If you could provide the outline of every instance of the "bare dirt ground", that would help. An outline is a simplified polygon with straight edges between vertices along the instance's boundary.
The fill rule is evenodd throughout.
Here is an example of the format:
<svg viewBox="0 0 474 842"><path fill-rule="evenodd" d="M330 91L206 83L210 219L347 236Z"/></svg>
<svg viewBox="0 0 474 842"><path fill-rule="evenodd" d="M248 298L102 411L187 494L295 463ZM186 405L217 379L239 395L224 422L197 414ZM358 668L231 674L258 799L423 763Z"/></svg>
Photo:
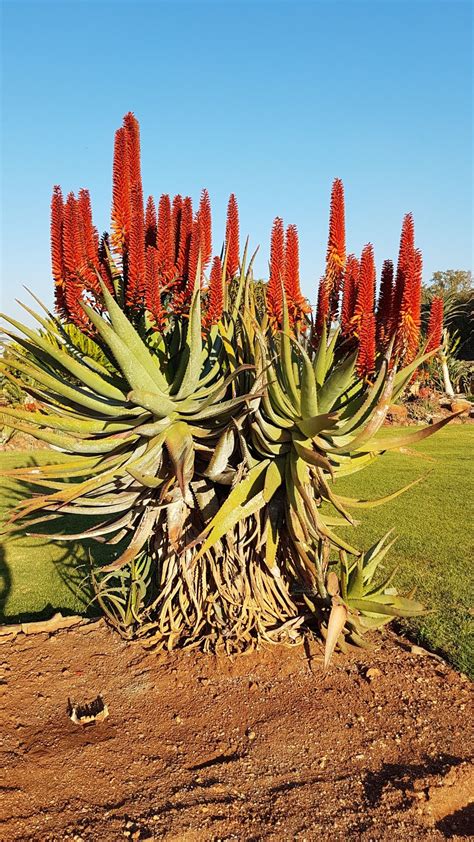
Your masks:
<svg viewBox="0 0 474 842"><path fill-rule="evenodd" d="M473 829L471 796L474 792L474 772L468 757L472 747L471 686L467 678L388 631L377 639L374 649L336 656L326 676L322 673L320 647L268 648L232 660L188 652L156 654L135 643L125 643L101 621L53 634L20 635L0 647L1 692L1 840L77 840L161 840L191 842L214 840L346 840L431 840L467 838ZM75 725L68 717L67 702L90 702L101 692L110 712L108 720L87 726Z"/></svg>

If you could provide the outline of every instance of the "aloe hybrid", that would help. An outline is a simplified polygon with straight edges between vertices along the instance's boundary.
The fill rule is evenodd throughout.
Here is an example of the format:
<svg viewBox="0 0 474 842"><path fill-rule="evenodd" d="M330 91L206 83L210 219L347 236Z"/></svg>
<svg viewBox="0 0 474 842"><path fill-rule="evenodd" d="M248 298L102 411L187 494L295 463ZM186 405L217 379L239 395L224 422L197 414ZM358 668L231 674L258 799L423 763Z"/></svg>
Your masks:
<svg viewBox="0 0 474 842"><path fill-rule="evenodd" d="M290 225L290 263L284 273L273 253L272 295L266 302L261 283L253 282L252 261L239 256L235 198L222 260L214 260L211 293L206 289L202 255L210 259L210 216L207 193L193 222L190 202L163 200L157 223L153 202L148 200L146 224L138 181L124 181L133 194L124 202L120 192L123 146L128 136L134 150L133 178L139 178L136 120L129 115L117 138L112 253L104 236L96 256L90 256L94 238L87 195L77 207L71 197L63 208L57 187L53 207L53 263L58 314L25 308L38 325L33 329L5 315L4 335L10 351L0 363L0 371L12 382L23 383L37 405L34 412L17 405L2 408L3 421L65 453L63 461L9 472L32 489L11 513L7 530L47 534L53 541L98 541L92 557L91 579L98 602L113 625L125 636L144 636L155 646L195 645L232 652L263 642L295 643L307 627L317 628L327 640L327 657L347 640L361 645L364 633L397 616L413 616L424 610L414 599L398 595L390 579L378 580L377 573L388 548L383 541L364 553L339 527L354 526L354 512L389 501L411 486L372 502L339 496L336 479L363 469L382 453L431 435L451 419L388 440L379 433L388 409L432 351L408 358L395 333L378 350L367 376L359 376L363 332L356 325L371 315L370 284L366 285L364 311L346 312L348 327L341 332L324 313L334 312L345 260L344 230L338 222L337 255L332 247L322 296L326 309L313 324L299 289L296 231ZM105 542L114 558L102 561L100 549ZM77 246L77 265L71 265L71 242ZM82 526L70 532L75 515ZM89 256L79 253L85 241Z"/></svg>

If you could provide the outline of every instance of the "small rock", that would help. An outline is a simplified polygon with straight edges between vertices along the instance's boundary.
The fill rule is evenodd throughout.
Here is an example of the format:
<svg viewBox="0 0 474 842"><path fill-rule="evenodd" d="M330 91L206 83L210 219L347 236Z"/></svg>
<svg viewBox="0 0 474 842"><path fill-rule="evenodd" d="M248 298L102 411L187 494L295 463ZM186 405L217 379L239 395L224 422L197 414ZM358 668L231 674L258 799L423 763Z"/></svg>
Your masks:
<svg viewBox="0 0 474 842"><path fill-rule="evenodd" d="M371 682L382 674L381 670L377 668L373 667L374 668L369 668L366 672L365 677Z"/></svg>
<svg viewBox="0 0 474 842"><path fill-rule="evenodd" d="M387 413L387 417L391 419L393 422L402 424L407 423L408 419L408 410L406 406L402 405L393 404L390 405Z"/></svg>
<svg viewBox="0 0 474 842"><path fill-rule="evenodd" d="M249 729L247 731L247 736L250 741L251 741L255 740L257 735L256 734L253 730Z"/></svg>
<svg viewBox="0 0 474 842"><path fill-rule="evenodd" d="M176 724L180 724L182 723L182 719L177 713L174 717L174 720Z"/></svg>
<svg viewBox="0 0 474 842"><path fill-rule="evenodd" d="M463 399L459 398L451 401L451 411L454 413L459 412L466 413L470 412L473 405L470 401Z"/></svg>

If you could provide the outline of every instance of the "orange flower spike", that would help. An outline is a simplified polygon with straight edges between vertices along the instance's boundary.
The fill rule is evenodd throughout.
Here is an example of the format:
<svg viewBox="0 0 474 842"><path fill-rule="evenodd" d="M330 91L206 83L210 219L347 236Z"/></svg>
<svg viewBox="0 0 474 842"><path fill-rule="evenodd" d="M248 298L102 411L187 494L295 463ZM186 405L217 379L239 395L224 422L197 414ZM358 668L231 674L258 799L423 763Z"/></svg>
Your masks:
<svg viewBox="0 0 474 842"><path fill-rule="evenodd" d="M116 131L115 135L113 169L113 184L111 230L111 247L123 256L128 247L130 231L131 212L130 197L130 172L127 136L124 127Z"/></svg>
<svg viewBox="0 0 474 842"><path fill-rule="evenodd" d="M97 232L93 225L91 204L89 191L85 189L80 189L78 195L77 201L83 240L83 244L86 255L91 265L98 266L98 253Z"/></svg>
<svg viewBox="0 0 474 842"><path fill-rule="evenodd" d="M169 195L165 194L160 197L158 209L157 242L158 256L158 266L161 277L167 281L171 279L174 271L174 247L172 233L171 204Z"/></svg>
<svg viewBox="0 0 474 842"><path fill-rule="evenodd" d="M436 295L431 302L430 314L427 335L427 340L426 353L427 353L436 349L441 345L443 332L444 305L442 297Z"/></svg>
<svg viewBox="0 0 474 842"><path fill-rule="evenodd" d="M405 286L413 259L414 251L414 223L412 214L408 213L403 219L396 276L395 284L392 301L391 323L390 332L392 334L396 332L398 327L401 314L401 309Z"/></svg>
<svg viewBox="0 0 474 842"><path fill-rule="evenodd" d="M299 273L299 246L297 229L295 225L289 225L286 230L285 245L284 276L284 285L289 307L292 302L297 300L301 295Z"/></svg>
<svg viewBox="0 0 474 842"><path fill-rule="evenodd" d="M56 185L53 189L51 204L51 261L53 277L56 285L61 285L64 280L64 269L62 249L64 206L61 188Z"/></svg>
<svg viewBox="0 0 474 842"><path fill-rule="evenodd" d="M289 225L286 230L285 247L285 266L284 283L289 315L289 320L291 325L304 323L304 316L310 312L310 308L306 300L302 294L300 286L299 261L299 245L297 229L295 225Z"/></svg>
<svg viewBox="0 0 474 842"><path fill-rule="evenodd" d="M408 268L401 308L399 336L397 345L404 358L406 363L411 362L415 357L419 347L421 312L422 261L422 256L420 250L414 249L412 260Z"/></svg>
<svg viewBox="0 0 474 842"><path fill-rule="evenodd" d="M362 314L359 329L359 347L356 367L357 373L360 378L367 378L373 373L375 366L375 358L376 350L375 339L376 329L375 316L373 312L367 311Z"/></svg>
<svg viewBox="0 0 474 842"><path fill-rule="evenodd" d="M174 198L172 203L171 220L172 233L173 251L173 262L175 265L175 274L179 272L179 255L180 235L183 201L181 195L177 194Z"/></svg>
<svg viewBox="0 0 474 842"><path fill-rule="evenodd" d="M178 270L183 279L187 279L187 273L189 262L189 256L193 226L193 212L192 201L190 197L185 197L182 204L178 261Z"/></svg>
<svg viewBox="0 0 474 842"><path fill-rule="evenodd" d="M227 210L226 235L225 239L227 252L227 269L226 267L227 280L236 276L239 270L240 262L239 223L239 216L238 207L235 195L232 193L229 198Z"/></svg>
<svg viewBox="0 0 474 842"><path fill-rule="evenodd" d="M345 233L345 211L343 183L341 179L335 179L332 186L330 209L329 234L326 261L326 276L328 288L327 292L330 303L331 319L337 318L339 295L342 283L346 256Z"/></svg>
<svg viewBox="0 0 474 842"><path fill-rule="evenodd" d="M157 217L155 204L152 196L149 196L147 200L145 214L145 240L146 246L156 246L157 238Z"/></svg>
<svg viewBox="0 0 474 842"><path fill-rule="evenodd" d="M377 307L377 322L376 326L377 340L383 348L386 346L390 337L390 329L392 305L393 293L393 283L394 269L392 260L385 260L382 268L380 288Z"/></svg>
<svg viewBox="0 0 474 842"><path fill-rule="evenodd" d="M82 264L78 267L86 282L88 288L100 296L101 292L97 274L99 270L99 260L98 249L99 245L97 232L93 224L92 213L89 191L85 189L80 189L78 196L77 205L82 251Z"/></svg>
<svg viewBox="0 0 474 842"><path fill-rule="evenodd" d="M350 333L350 326L354 313L356 301L358 279L360 267L359 261L352 253L347 258L344 274L343 285L343 294L341 314L341 326L343 335Z"/></svg>
<svg viewBox="0 0 474 842"><path fill-rule="evenodd" d="M78 202L72 192L68 194L64 210L63 239L63 256L65 271L64 297L68 319L89 336L93 332L91 323L80 305L84 290L84 282L80 275L81 268L84 264L84 253Z"/></svg>
<svg viewBox="0 0 474 842"><path fill-rule="evenodd" d="M275 328L281 327L282 313L282 282L284 282L285 272L285 262L284 258L285 244L284 228L282 219L278 217L274 220L271 236L270 261L270 276L267 288L267 311L271 322Z"/></svg>
<svg viewBox="0 0 474 842"><path fill-rule="evenodd" d="M70 192L67 197L64 209L63 238L63 257L66 276L76 276L82 263L82 247L79 224L77 202L74 193Z"/></svg>
<svg viewBox="0 0 474 842"><path fill-rule="evenodd" d="M161 300L160 290L159 267L159 262L157 249L153 246L149 245L146 250L146 277L145 300L145 305L150 315L151 322L155 330L161 331L165 323L165 316Z"/></svg>
<svg viewBox="0 0 474 842"><path fill-rule="evenodd" d="M127 306L138 307L143 299L146 283L145 252L145 231L143 206L140 186L136 183L132 186L131 197L131 210L132 208L130 239L128 255L128 271L126 295Z"/></svg>
<svg viewBox="0 0 474 842"><path fill-rule="evenodd" d="M195 215L193 223L190 246L188 263L186 275L187 275L186 295L191 298L194 291L199 255L201 251L201 261L202 259L202 248L201 225L199 210ZM200 282L202 282L202 271L201 276Z"/></svg>
<svg viewBox="0 0 474 842"><path fill-rule="evenodd" d="M361 256L355 308L354 309L354 318L359 322L363 313L370 313L374 311L375 288L375 280L376 276L373 247L370 243L364 246Z"/></svg>
<svg viewBox="0 0 474 842"><path fill-rule="evenodd" d="M208 296L208 305L205 320L205 326L208 327L218 322L223 312L223 294L222 275L223 267L220 259L217 255L213 260L210 277Z"/></svg>
<svg viewBox="0 0 474 842"><path fill-rule="evenodd" d="M64 206L61 188L56 185L53 189L51 204L51 260L52 272L55 288L55 302L56 312L64 318L68 317L65 295L64 296L65 270L63 259L63 235L64 213Z"/></svg>
<svg viewBox="0 0 474 842"><path fill-rule="evenodd" d="M128 112L123 119L123 126L126 132L130 183L130 191L136 185L136 190L143 207L143 193L141 175L140 131L139 124L137 120L132 112ZM132 193L130 192L130 200L132 204ZM138 206L138 199L136 203Z"/></svg>
<svg viewBox="0 0 474 842"><path fill-rule="evenodd" d="M327 279L324 275L320 280L318 290L317 307L315 325L315 334L316 338L320 337L322 333L324 325L327 324L329 316L329 299Z"/></svg>
<svg viewBox="0 0 474 842"><path fill-rule="evenodd" d="M204 272L210 262L212 254L212 222L210 201L208 191L203 188L201 195L199 209L200 231L201 254L202 266Z"/></svg>

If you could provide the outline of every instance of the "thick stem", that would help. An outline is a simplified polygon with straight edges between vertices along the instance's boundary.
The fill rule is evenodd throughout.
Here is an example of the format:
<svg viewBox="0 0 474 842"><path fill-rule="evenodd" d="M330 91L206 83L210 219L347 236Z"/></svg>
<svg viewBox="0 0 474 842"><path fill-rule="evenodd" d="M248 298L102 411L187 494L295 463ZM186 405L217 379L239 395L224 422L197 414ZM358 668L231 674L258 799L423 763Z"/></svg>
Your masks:
<svg viewBox="0 0 474 842"><path fill-rule="evenodd" d="M444 384L445 393L446 393L448 397L452 398L456 397L451 382L448 369L447 360L444 354L440 355L441 366Z"/></svg>

